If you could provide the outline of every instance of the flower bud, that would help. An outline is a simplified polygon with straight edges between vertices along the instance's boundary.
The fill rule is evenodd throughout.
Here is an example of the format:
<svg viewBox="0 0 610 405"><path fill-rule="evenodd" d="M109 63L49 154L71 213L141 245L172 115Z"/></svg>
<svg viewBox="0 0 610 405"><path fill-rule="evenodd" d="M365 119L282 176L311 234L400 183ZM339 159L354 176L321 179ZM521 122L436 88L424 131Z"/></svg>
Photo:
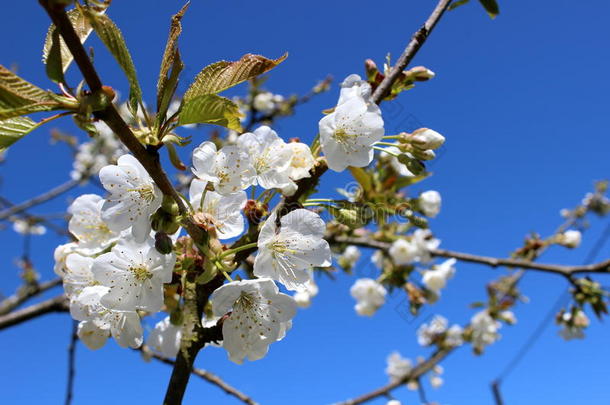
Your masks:
<svg viewBox="0 0 610 405"><path fill-rule="evenodd" d="M436 156L436 155L433 150L428 149L424 150L420 150L416 148L413 152L414 157L420 160L433 160Z"/></svg>
<svg viewBox="0 0 610 405"><path fill-rule="evenodd" d="M410 140L413 145L421 149L436 149L443 145L446 139L439 133L433 130L426 128L421 128L414 131L411 135Z"/></svg>
<svg viewBox="0 0 610 405"><path fill-rule="evenodd" d="M170 254L173 250L173 243L170 237L166 233L160 232L155 233L155 247L157 251L163 254Z"/></svg>
<svg viewBox="0 0 610 405"><path fill-rule="evenodd" d="M400 154L398 157L398 161L406 166L409 170L409 171L415 175L419 175L425 172L425 168L424 164L419 161L411 156L407 154Z"/></svg>
<svg viewBox="0 0 610 405"><path fill-rule="evenodd" d="M426 68L422 66L417 66L410 69L406 72L410 78L411 78L416 81L426 81L431 79L435 77L435 73L429 69Z"/></svg>

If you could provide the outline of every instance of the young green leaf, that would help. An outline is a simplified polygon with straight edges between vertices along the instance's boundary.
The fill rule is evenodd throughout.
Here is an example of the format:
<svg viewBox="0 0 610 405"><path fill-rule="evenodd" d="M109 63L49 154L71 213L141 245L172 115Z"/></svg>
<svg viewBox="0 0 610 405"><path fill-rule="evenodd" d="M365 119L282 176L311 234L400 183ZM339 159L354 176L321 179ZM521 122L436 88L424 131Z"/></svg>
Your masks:
<svg viewBox="0 0 610 405"><path fill-rule="evenodd" d="M0 119L4 119L41 111L48 111L60 108L63 105L50 93L21 78L5 67L0 64Z"/></svg>
<svg viewBox="0 0 610 405"><path fill-rule="evenodd" d="M372 182L373 182L372 176L368 172L361 168L355 167L349 167L349 169L354 178L359 184L362 188L365 194L371 191L373 186Z"/></svg>
<svg viewBox="0 0 610 405"><path fill-rule="evenodd" d="M237 131L241 130L240 120L241 114L238 106L229 99L213 94L207 94L183 102L179 117L178 125L184 125L198 123L206 123L218 125Z"/></svg>
<svg viewBox="0 0 610 405"><path fill-rule="evenodd" d="M178 48L177 40L182 31L181 20L190 3L187 2L179 12L173 16L167 43L162 60L157 87L157 119L159 125L164 119L169 105L177 87L179 73L183 70L183 65Z"/></svg>
<svg viewBox="0 0 610 405"><path fill-rule="evenodd" d="M59 82L63 82L63 76L66 71L73 60L72 54L63 40L56 31L53 24L48 29L43 50L43 61L46 65L47 74L52 81ZM85 18L79 9L73 9L67 12L68 17L82 43L86 41L93 29L87 18ZM105 10L97 11L103 13Z"/></svg>
<svg viewBox="0 0 610 405"><path fill-rule="evenodd" d="M496 0L479 0L479 1L484 8L492 19L496 17L499 13L499 8L498 4Z"/></svg>
<svg viewBox="0 0 610 405"><path fill-rule="evenodd" d="M0 121L0 152L6 149L11 145L38 127L40 125L27 117L15 117Z"/></svg>
<svg viewBox="0 0 610 405"><path fill-rule="evenodd" d="M449 12L450 11L457 8L458 7L466 4L469 3L469 0L457 0L459 1L452 2L448 8Z"/></svg>
<svg viewBox="0 0 610 405"><path fill-rule="evenodd" d="M121 32L108 16L104 14L99 14L85 8L81 8L81 10L99 37L119 64L119 65L126 75L130 85L129 104L132 113L135 115L142 100L142 92L138 80L134 64L131 56Z"/></svg>
<svg viewBox="0 0 610 405"><path fill-rule="evenodd" d="M202 95L211 94L215 94L262 74L272 69L282 62L287 58L287 53L275 60L269 59L259 55L246 54L238 61L233 62L223 61L217 62L206 67L198 74L194 82L189 88L183 97L186 101Z"/></svg>

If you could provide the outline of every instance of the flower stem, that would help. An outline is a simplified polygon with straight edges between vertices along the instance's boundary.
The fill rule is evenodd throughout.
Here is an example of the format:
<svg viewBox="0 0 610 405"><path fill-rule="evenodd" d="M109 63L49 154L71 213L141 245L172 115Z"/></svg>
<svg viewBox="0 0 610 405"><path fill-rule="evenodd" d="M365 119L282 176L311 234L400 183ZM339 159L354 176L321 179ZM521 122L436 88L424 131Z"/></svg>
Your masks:
<svg viewBox="0 0 610 405"><path fill-rule="evenodd" d="M396 153L380 147L374 146L373 145L373 149L383 152L387 153L388 154L397 158L398 158L398 154L396 154Z"/></svg>
<svg viewBox="0 0 610 405"><path fill-rule="evenodd" d="M231 249L227 250L221 254L215 259L220 260L232 254L245 250L258 247L257 242L253 242L248 244L247 244Z"/></svg>
<svg viewBox="0 0 610 405"><path fill-rule="evenodd" d="M388 146L397 147L400 145L398 144L386 142L376 142L375 145L379 145Z"/></svg>

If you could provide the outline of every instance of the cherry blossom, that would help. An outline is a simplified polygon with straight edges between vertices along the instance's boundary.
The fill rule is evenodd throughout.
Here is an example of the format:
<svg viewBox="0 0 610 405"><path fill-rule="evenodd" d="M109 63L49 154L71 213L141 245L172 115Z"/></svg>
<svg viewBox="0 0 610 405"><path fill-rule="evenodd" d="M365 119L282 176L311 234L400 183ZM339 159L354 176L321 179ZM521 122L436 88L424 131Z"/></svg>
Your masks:
<svg viewBox="0 0 610 405"><path fill-rule="evenodd" d="M193 165L192 172L200 179L209 182L215 186L215 191L221 194L229 194L244 190L254 183L256 176L256 172L252 166L249 156L241 149L235 145L228 145L218 150L216 146L213 142L205 141L194 150L192 156Z"/></svg>
<svg viewBox="0 0 610 405"><path fill-rule="evenodd" d="M288 186L291 181L289 177L289 169L293 152L291 148L277 135L277 133L267 126L261 126L251 133L243 133L237 140L237 146L247 153L256 172L256 178L255 183L266 189L281 188Z"/></svg>
<svg viewBox="0 0 610 405"><path fill-rule="evenodd" d="M269 345L284 336L288 323L295 316L297 306L292 297L282 293L271 279L257 279L232 282L224 285L214 291L211 297L214 314L219 317L228 314L222 325L223 339L223 347L227 350L230 360L238 364L242 363L245 358L251 361L263 358L268 351Z"/></svg>
<svg viewBox="0 0 610 405"><path fill-rule="evenodd" d="M357 279L350 289L350 294L357 302L354 308L359 315L367 316L371 316L385 303L385 299L387 292L385 288L375 280L368 278Z"/></svg>
<svg viewBox="0 0 610 405"><path fill-rule="evenodd" d="M123 155L118 159L117 164L103 167L100 172L100 180L105 189L110 193L102 207L101 217L111 231L118 232L131 227L134 238L139 242L144 242L149 236L151 229L150 216L160 207L162 200L162 194L148 173L136 158L130 155Z"/></svg>
<svg viewBox="0 0 610 405"><path fill-rule="evenodd" d="M395 351L390 354L387 358L387 366L385 372L389 377L391 382L396 382L401 380L409 374L413 368L413 365L410 359L404 358L399 354L401 353Z"/></svg>
<svg viewBox="0 0 610 405"><path fill-rule="evenodd" d="M168 316L156 324L153 330L149 335L147 341L147 345L154 350L166 357L175 357L177 354L180 347L180 342L182 334L180 326L173 325L170 321L170 317Z"/></svg>
<svg viewBox="0 0 610 405"><path fill-rule="evenodd" d="M418 203L421 210L426 216L432 218L436 217L439 213L441 208L441 194L434 190L430 190L422 193L419 198Z"/></svg>
<svg viewBox="0 0 610 405"><path fill-rule="evenodd" d="M116 241L119 236L117 232L111 230L101 217L102 208L105 202L100 196L93 194L84 194L75 199L68 209L68 211L72 216L69 222L69 232L79 240L79 247L84 248L88 248L99 251L104 249Z"/></svg>
<svg viewBox="0 0 610 405"><path fill-rule="evenodd" d="M197 179L192 180L189 190L189 197L191 205L195 211L194 216L196 221L205 225L213 226L219 239L229 239L240 235L244 230L244 218L241 212L247 201L247 197L245 191L238 191L234 193L223 195L213 191L205 191L207 182Z"/></svg>
<svg viewBox="0 0 610 405"><path fill-rule="evenodd" d="M112 249L109 253L102 254L95 259L92 269L95 278L101 285L109 287L109 292L101 298L101 303L108 308L116 310L131 311L138 309L153 312L159 311L163 303L163 284L171 281L172 273L176 259L174 253L163 255L156 250L152 238L147 239L144 243L137 243L134 239L127 237L122 238Z"/></svg>
<svg viewBox="0 0 610 405"><path fill-rule="evenodd" d="M259 250L254 263L254 275L258 277L267 277L282 283L288 290L297 290L307 282L311 277L309 270L315 267L326 267L331 265L331 254L329 244L323 238L326 227L320 216L306 209L297 209L280 218L280 228L276 223L276 212L272 213L263 225L259 234L258 243Z"/></svg>

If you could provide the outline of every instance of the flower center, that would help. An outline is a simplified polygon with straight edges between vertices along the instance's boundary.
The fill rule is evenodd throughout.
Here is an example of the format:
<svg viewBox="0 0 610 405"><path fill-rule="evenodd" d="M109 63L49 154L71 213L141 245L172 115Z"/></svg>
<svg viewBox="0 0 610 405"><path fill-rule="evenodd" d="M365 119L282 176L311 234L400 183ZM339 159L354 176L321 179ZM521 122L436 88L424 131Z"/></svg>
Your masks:
<svg viewBox="0 0 610 405"><path fill-rule="evenodd" d="M154 198L154 191L153 186L149 184L150 185L144 185L138 188L126 190L136 192L139 196L139 197L145 201L150 203Z"/></svg>
<svg viewBox="0 0 610 405"><path fill-rule="evenodd" d="M358 136L355 134L349 133L343 128L337 128L333 134L333 139L334 137L335 141L341 144L346 144L353 140L353 139Z"/></svg>
<svg viewBox="0 0 610 405"><path fill-rule="evenodd" d="M148 269L148 268L142 265L136 265L138 266L134 266L130 267L130 270L138 281L142 282L148 279L151 279L153 275Z"/></svg>

